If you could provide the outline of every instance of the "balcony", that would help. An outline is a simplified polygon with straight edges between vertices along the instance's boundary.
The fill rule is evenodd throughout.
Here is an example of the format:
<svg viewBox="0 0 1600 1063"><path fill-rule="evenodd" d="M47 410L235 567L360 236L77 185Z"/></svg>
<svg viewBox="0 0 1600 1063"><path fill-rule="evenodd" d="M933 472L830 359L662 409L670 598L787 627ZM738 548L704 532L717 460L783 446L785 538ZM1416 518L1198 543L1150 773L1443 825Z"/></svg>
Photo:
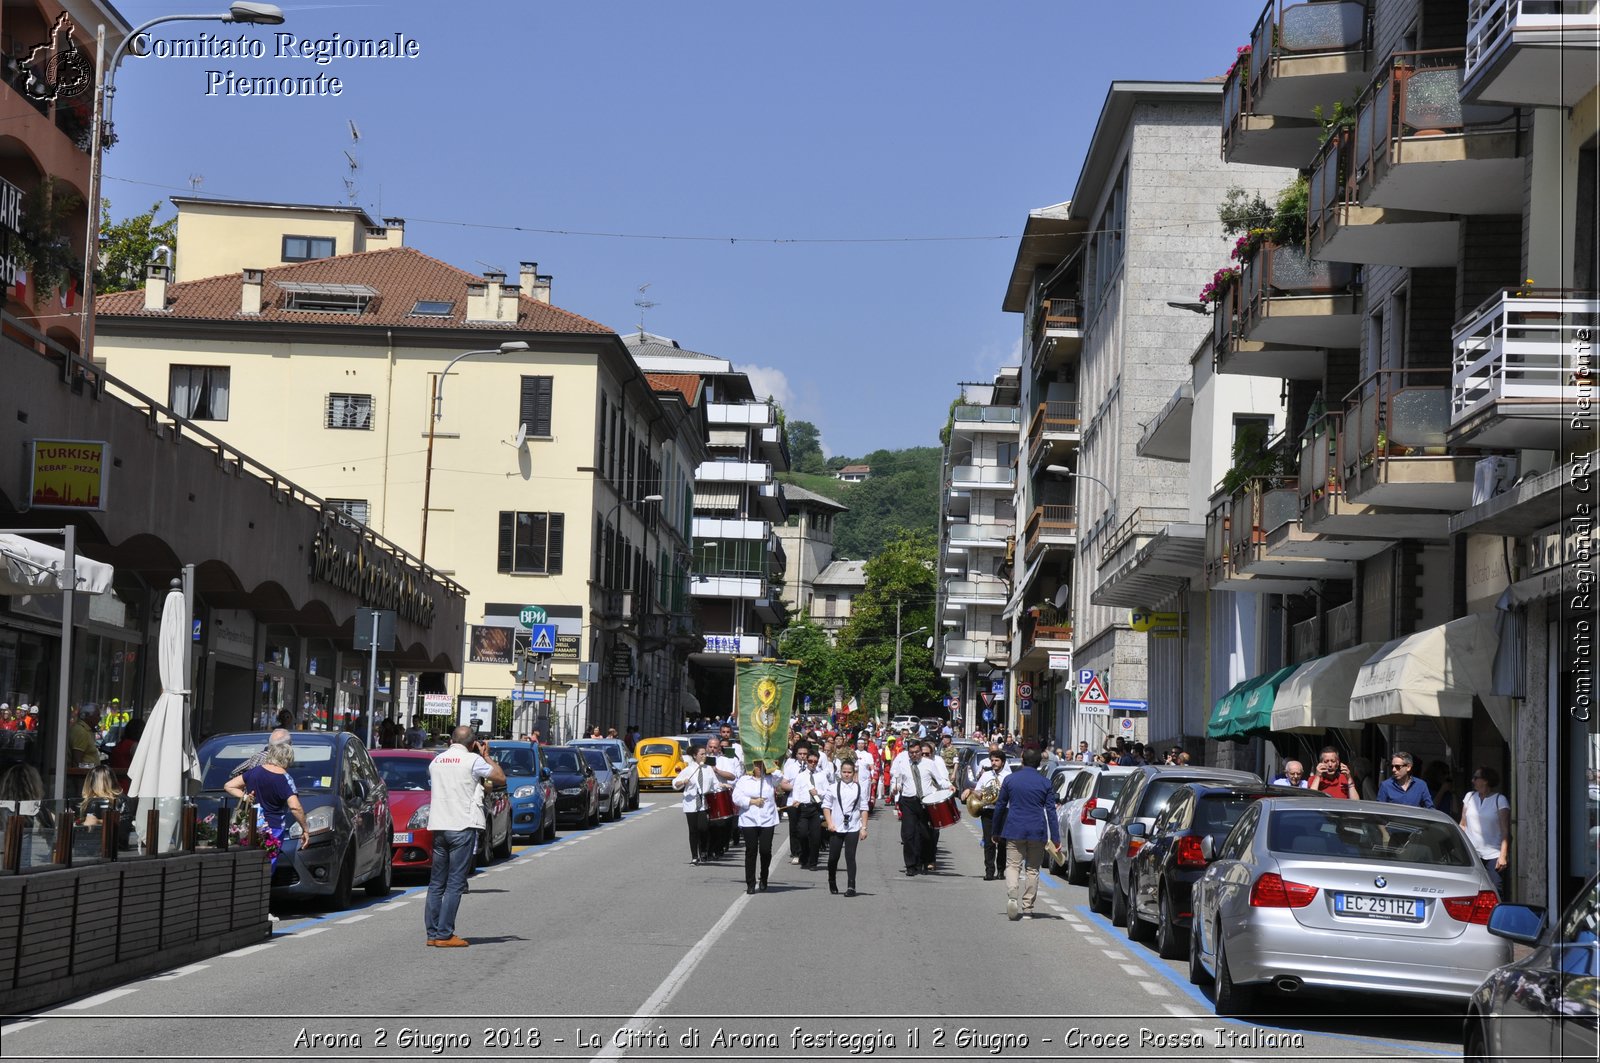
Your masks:
<svg viewBox="0 0 1600 1063"><path fill-rule="evenodd" d="M756 520L727 519L697 516L693 518L692 534L695 539L730 540L765 540L772 532L770 521Z"/></svg>
<svg viewBox="0 0 1600 1063"><path fill-rule="evenodd" d="M1073 401L1051 400L1038 404L1029 425L1028 448L1030 469L1037 469L1041 464L1058 463L1065 460L1067 452L1081 444L1080 404Z"/></svg>
<svg viewBox="0 0 1600 1063"><path fill-rule="evenodd" d="M951 524L948 529L948 542L952 552L963 552L967 550L998 549L1003 550L1015 533L1015 523L1011 521L995 521L991 522Z"/></svg>
<svg viewBox="0 0 1600 1063"><path fill-rule="evenodd" d="M1342 474L1347 496L1354 502L1417 509L1458 511L1470 506L1476 457L1451 454L1446 444L1450 420L1451 391L1447 369L1379 370L1356 388L1346 400Z"/></svg>
<svg viewBox="0 0 1600 1063"><path fill-rule="evenodd" d="M773 486L773 472L769 462L707 461L700 464L695 470L695 481L702 483L730 483Z"/></svg>
<svg viewBox="0 0 1600 1063"><path fill-rule="evenodd" d="M1231 497L1228 524L1228 568L1230 585L1257 593L1300 593L1319 581L1352 578L1353 572L1348 562L1307 556L1273 547L1272 533L1298 523L1299 511L1298 482L1292 477L1275 479L1255 478ZM1280 536L1277 543L1282 544L1286 541Z"/></svg>
<svg viewBox="0 0 1600 1063"><path fill-rule="evenodd" d="M952 417L952 436L959 434L985 433L1016 434L1020 421L1019 410L1014 406L988 406L967 404L955 406Z"/></svg>
<svg viewBox="0 0 1600 1063"><path fill-rule="evenodd" d="M1038 669L1046 667L1051 651L1071 651L1073 647L1073 629L1071 625L1060 623L1060 617L1054 617L1056 622L1046 623L1025 617L1020 625L1017 657L1015 667L1025 669ZM1045 606L1050 613L1054 613L1053 607Z"/></svg>
<svg viewBox="0 0 1600 1063"><path fill-rule="evenodd" d="M1031 368L1034 374L1054 370L1067 358L1080 354L1082 344L1081 307L1077 298L1042 298L1039 302L1034 323L1033 335L1034 343Z"/></svg>
<svg viewBox="0 0 1600 1063"><path fill-rule="evenodd" d="M766 402L732 403L713 403L706 404L706 415L708 426L740 426L755 427L776 426L774 408Z"/></svg>
<svg viewBox="0 0 1600 1063"><path fill-rule="evenodd" d="M690 592L694 597L757 600L766 599L766 581L758 575L745 575L729 572L697 573L690 582Z"/></svg>
<svg viewBox="0 0 1600 1063"><path fill-rule="evenodd" d="M1025 562L1031 564L1042 551L1072 549L1076 547L1078 532L1074 505L1047 504L1035 507L1025 526Z"/></svg>
<svg viewBox="0 0 1600 1063"><path fill-rule="evenodd" d="M1448 534L1448 518L1445 514L1364 504L1352 500L1346 496L1343 458L1346 442L1343 412L1331 411L1312 421L1302 439L1297 487L1300 507L1300 528L1269 533L1269 538L1299 539L1306 554L1336 560L1357 560L1376 555L1399 539L1442 539Z"/></svg>
<svg viewBox="0 0 1600 1063"><path fill-rule="evenodd" d="M1331 136L1313 161L1309 225L1311 255L1320 260L1411 266L1454 265L1457 252L1457 222L1441 215L1520 214L1526 140L1518 113L1510 108L1463 105L1459 97L1465 51L1447 49L1422 52L1398 52L1357 101L1355 124Z"/></svg>
<svg viewBox="0 0 1600 1063"><path fill-rule="evenodd" d="M1243 339L1269 344L1305 348L1354 348L1360 345L1363 302L1354 267L1346 263L1314 261L1302 248L1265 242L1244 258L1241 268L1236 331ZM1286 369L1310 368L1307 377L1283 373L1295 379L1322 379L1324 359L1320 351L1309 351L1298 359L1287 352L1282 360Z"/></svg>
<svg viewBox="0 0 1600 1063"><path fill-rule="evenodd" d="M1000 580L969 580L950 580L946 585L945 602L947 611L970 606L1003 607L1009 596L1008 586Z"/></svg>
<svg viewBox="0 0 1600 1063"><path fill-rule="evenodd" d="M1596 49L1600 49L1600 4L1593 0L1473 0L1469 10L1464 82L1461 91L1463 102L1527 106L1572 107L1595 88Z"/></svg>
<svg viewBox="0 0 1600 1063"><path fill-rule="evenodd" d="M1008 647L1005 639L997 637L983 638L947 638L943 643L943 659L945 664L979 664L988 662L991 658L1004 660L1008 655Z"/></svg>
<svg viewBox="0 0 1600 1063"><path fill-rule="evenodd" d="M1010 492L1014 489L1016 480L1016 468L1009 466L993 466L962 465L951 467L950 489L970 491L977 490Z"/></svg>
<svg viewBox="0 0 1600 1063"><path fill-rule="evenodd" d="M1453 341L1454 350L1449 439L1487 448L1558 450L1569 435L1582 377L1588 374L1587 391L1593 397L1593 334L1600 303L1592 293L1579 296L1561 292L1502 292L1485 302L1455 327Z"/></svg>
<svg viewBox="0 0 1600 1063"><path fill-rule="evenodd" d="M1243 277L1242 272L1240 279L1218 294L1212 313L1213 322L1212 345L1214 372L1225 375L1263 376L1276 378L1321 380L1326 360L1326 350L1271 343L1245 337L1239 331L1244 294L1241 284Z"/></svg>
<svg viewBox="0 0 1600 1063"><path fill-rule="evenodd" d="M738 657L760 658L768 656L765 638L758 635L747 635L724 633L707 633L703 636L706 653Z"/></svg>
<svg viewBox="0 0 1600 1063"><path fill-rule="evenodd" d="M1193 382L1185 379L1154 419L1145 425L1135 450L1139 456L1172 461L1186 462L1190 460L1191 447L1190 430L1192 422L1194 403Z"/></svg>

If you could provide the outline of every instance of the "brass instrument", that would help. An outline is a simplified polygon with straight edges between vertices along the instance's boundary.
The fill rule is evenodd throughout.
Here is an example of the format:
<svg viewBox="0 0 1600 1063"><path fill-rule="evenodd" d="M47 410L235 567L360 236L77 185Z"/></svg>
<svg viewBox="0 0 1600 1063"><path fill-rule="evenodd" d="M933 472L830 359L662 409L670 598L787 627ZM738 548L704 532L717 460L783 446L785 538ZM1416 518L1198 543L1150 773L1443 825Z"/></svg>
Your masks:
<svg viewBox="0 0 1600 1063"><path fill-rule="evenodd" d="M999 790L999 783L994 783L981 789L975 789L968 794L966 804L969 815L975 817L979 816L996 802Z"/></svg>

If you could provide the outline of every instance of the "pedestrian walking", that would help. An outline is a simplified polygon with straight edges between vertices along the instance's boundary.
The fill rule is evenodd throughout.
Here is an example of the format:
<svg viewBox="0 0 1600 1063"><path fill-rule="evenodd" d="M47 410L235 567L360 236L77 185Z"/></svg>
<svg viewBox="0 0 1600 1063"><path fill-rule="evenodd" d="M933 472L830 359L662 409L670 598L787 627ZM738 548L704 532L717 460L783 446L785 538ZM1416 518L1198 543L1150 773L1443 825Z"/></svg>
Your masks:
<svg viewBox="0 0 1600 1063"><path fill-rule="evenodd" d="M296 783L288 770L294 763L294 751L285 731L284 739L270 741L268 747L258 755L259 763L240 774L231 776L224 787L225 792L241 800L253 798L257 808L257 831L271 834L274 843L266 846L270 855L270 864L274 869L286 832L286 826L290 815L300 825L303 839L309 840L310 831L306 815L297 795Z"/></svg>
<svg viewBox="0 0 1600 1063"><path fill-rule="evenodd" d="M488 743L476 740L474 728L464 724L451 731L451 745L432 760L429 770L431 786L429 824L433 840L431 873L425 909L427 946L434 947L467 947L469 942L455 934L456 915L473 857L478 832L486 828L481 787L485 779L492 785L504 785L505 773L488 755Z"/></svg>
<svg viewBox="0 0 1600 1063"><path fill-rule="evenodd" d="M747 895L767 891L773 834L778 820L776 797L777 787L785 784L767 776L763 760L751 760L747 774L741 776L733 788L733 802L740 811L738 822L745 848L745 877Z"/></svg>
<svg viewBox="0 0 1600 1063"><path fill-rule="evenodd" d="M1511 814L1508 799L1495 791L1501 779L1493 768L1481 766L1474 769L1470 778L1472 791L1463 798L1460 824L1487 871L1497 891L1503 890L1503 878L1508 862Z"/></svg>
<svg viewBox="0 0 1600 1063"><path fill-rule="evenodd" d="M1384 780L1380 785L1377 796L1379 802L1400 804L1424 808L1435 808L1428 783L1413 775L1414 758L1409 752L1397 752L1390 756L1391 778Z"/></svg>
<svg viewBox="0 0 1600 1063"><path fill-rule="evenodd" d="M866 838L870 799L867 785L859 783L855 764L848 760L840 764L838 776L824 795L823 812L828 839L828 854L827 870L830 893L838 894L837 871L841 853L846 857L846 897L856 896L857 843Z"/></svg>
<svg viewBox="0 0 1600 1063"><path fill-rule="evenodd" d="M707 795L715 790L716 775L706 761L706 747L698 747L693 750L693 759L673 781L672 787L683 792L683 809L685 813L693 865L698 865L708 858L709 828L705 800Z"/></svg>
<svg viewBox="0 0 1600 1063"><path fill-rule="evenodd" d="M933 831L924 802L937 788L932 766L925 762L922 744L910 740L891 766L891 799L897 804L901 819L902 852L906 876L915 876L924 870L926 853L930 844L927 836Z"/></svg>
<svg viewBox="0 0 1600 1063"><path fill-rule="evenodd" d="M1047 841L1059 848L1060 828L1052 787L1038 769L1042 757L1037 749L1023 751L1021 769L1015 771L1002 782L995 807L995 833L1007 842L1006 880L1007 884L1007 917L1015 921L1026 915L1031 917L1037 895L1039 871L1044 861Z"/></svg>

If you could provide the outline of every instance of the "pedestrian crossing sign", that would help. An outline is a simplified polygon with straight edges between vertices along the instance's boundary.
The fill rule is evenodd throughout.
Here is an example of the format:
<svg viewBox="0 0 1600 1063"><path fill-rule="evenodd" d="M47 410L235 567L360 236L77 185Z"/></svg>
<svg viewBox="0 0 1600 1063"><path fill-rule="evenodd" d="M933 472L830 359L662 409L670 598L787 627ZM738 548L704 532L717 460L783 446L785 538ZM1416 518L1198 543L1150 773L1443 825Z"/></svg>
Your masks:
<svg viewBox="0 0 1600 1063"><path fill-rule="evenodd" d="M1109 698L1100 677L1096 675L1089 682L1086 687L1080 695L1078 700L1080 705L1090 705L1101 706L1109 708Z"/></svg>
<svg viewBox="0 0 1600 1063"><path fill-rule="evenodd" d="M531 627L529 635L529 650L534 653L553 654L555 649L555 626L550 624L536 624Z"/></svg>

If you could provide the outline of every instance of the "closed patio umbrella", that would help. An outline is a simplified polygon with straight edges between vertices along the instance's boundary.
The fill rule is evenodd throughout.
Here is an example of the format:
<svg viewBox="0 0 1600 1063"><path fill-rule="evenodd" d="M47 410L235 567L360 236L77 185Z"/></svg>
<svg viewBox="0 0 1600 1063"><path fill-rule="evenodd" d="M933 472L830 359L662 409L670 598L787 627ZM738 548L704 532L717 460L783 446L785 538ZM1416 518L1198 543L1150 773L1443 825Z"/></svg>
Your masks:
<svg viewBox="0 0 1600 1063"><path fill-rule="evenodd" d="M147 853L172 848L182 803L187 794L186 779L199 779L198 760L188 732L185 708L186 684L185 668L189 626L183 592L175 588L168 593L164 604L158 646L159 669L162 691L153 708L129 768L130 795L139 799L138 813L142 816L154 807L160 812L160 827L156 839L144 838Z"/></svg>

